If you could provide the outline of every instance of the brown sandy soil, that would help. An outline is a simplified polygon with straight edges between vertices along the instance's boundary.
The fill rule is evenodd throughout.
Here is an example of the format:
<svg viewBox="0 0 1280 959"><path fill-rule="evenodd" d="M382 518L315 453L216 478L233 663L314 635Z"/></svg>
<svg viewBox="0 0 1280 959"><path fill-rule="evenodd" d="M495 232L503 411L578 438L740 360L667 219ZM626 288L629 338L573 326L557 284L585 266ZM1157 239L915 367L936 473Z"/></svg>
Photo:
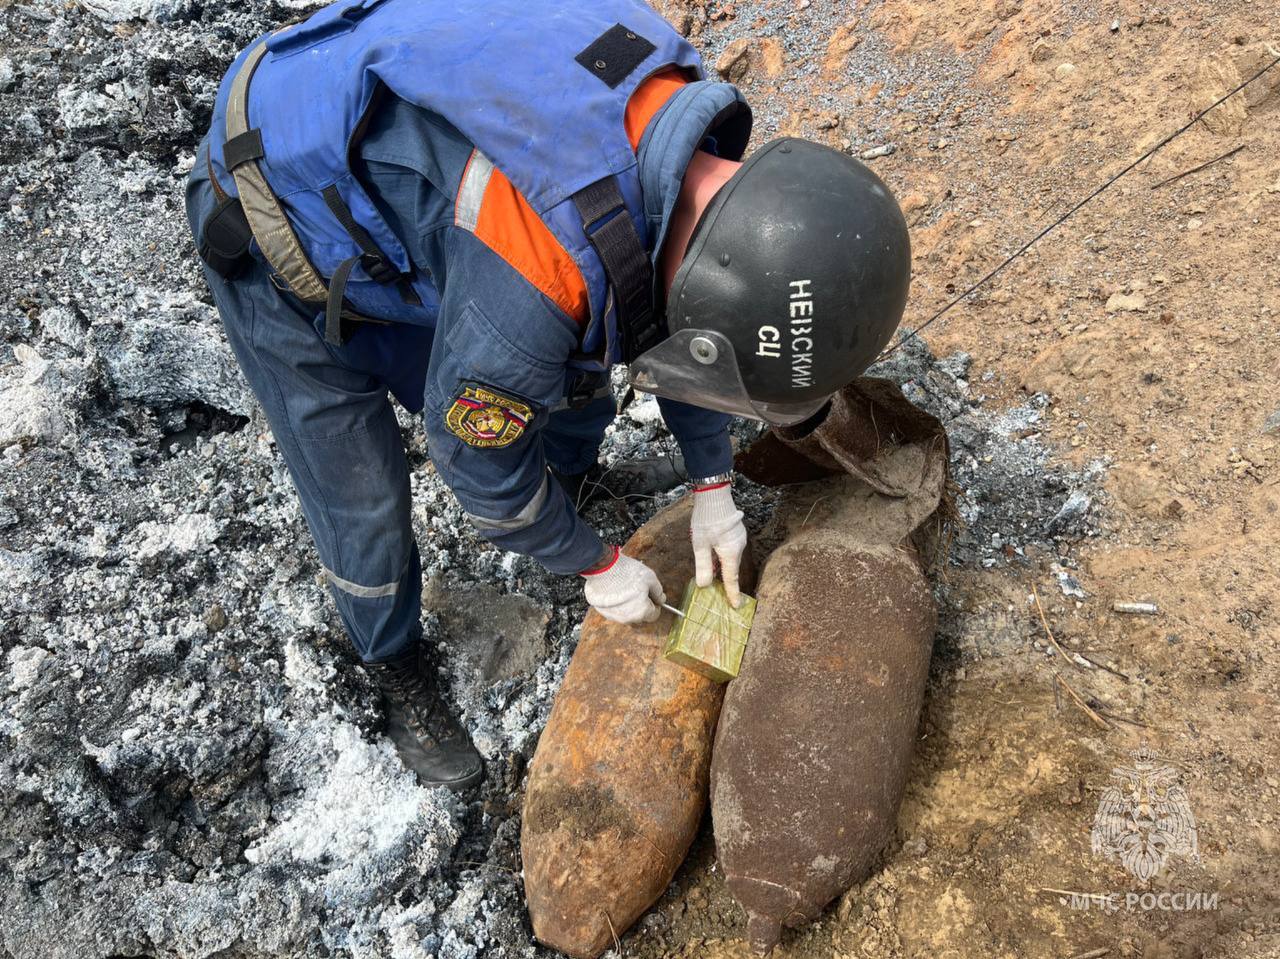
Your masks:
<svg viewBox="0 0 1280 959"><path fill-rule="evenodd" d="M935 352L969 351L993 409L1036 390L1053 396L1044 432L1064 461L1110 460L1104 533L1079 549L1083 602L1062 596L1042 554L1017 571L952 571L950 581L974 641L936 654L911 783L885 867L813 925L785 938L778 957L1074 957L1254 957L1280 956L1279 609L1280 449L1263 425L1280 406L1276 384L1280 358L1280 88L1280 67L1243 94L1124 179L926 334ZM780 2L666 6L714 52L746 37L741 85L772 126L859 152L889 141L897 152L869 162L902 197L913 229L916 279L906 325L914 326L1123 165L1230 88L1222 62L1254 64L1260 40L1280 44L1275 3L997 0L841 4ZM1199 826L1200 863L1178 859L1147 885L1090 850L1090 829L1107 776L1143 741L1181 770ZM743 920L716 871L706 830L675 886L623 947L628 956L746 957ZM1218 894L1215 910L1080 910L1048 888L1086 892L1198 892ZM1055 661L1029 594L1034 586L1061 645L1116 672ZM1114 717L1101 729L1054 684L1055 672ZM1153 185L1242 144L1241 153L1167 186ZM1156 616L1117 615L1112 602L1149 599L1160 607ZM877 84L864 53L872 47L891 82ZM863 68L848 68L849 49L864 51Z"/></svg>

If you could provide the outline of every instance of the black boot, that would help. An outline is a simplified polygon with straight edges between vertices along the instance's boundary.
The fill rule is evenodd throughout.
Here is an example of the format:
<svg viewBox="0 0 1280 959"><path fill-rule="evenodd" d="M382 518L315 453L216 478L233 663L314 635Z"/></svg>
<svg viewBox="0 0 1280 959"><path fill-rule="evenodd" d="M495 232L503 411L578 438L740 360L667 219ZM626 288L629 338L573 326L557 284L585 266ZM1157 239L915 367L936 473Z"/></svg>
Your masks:
<svg viewBox="0 0 1280 959"><path fill-rule="evenodd" d="M430 786L441 785L457 791L465 790L479 782L483 776L483 763L468 734L451 714L438 693L430 667L416 650L395 660L365 664L382 691L387 709L388 732L405 764L416 773L421 783Z"/></svg>

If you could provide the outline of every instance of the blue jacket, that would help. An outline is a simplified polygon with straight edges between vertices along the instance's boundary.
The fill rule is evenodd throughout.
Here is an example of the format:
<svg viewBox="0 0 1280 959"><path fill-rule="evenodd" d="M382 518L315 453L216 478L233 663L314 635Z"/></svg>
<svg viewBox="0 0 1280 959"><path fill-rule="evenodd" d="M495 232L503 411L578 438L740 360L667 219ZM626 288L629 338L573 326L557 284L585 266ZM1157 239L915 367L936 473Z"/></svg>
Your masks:
<svg viewBox="0 0 1280 959"><path fill-rule="evenodd" d="M566 357L577 347L578 324L473 233L454 226L456 192L472 150L471 143L437 115L393 98L379 110L359 147L361 180L416 264L430 271L441 290L439 313L424 397L399 396L413 410L424 407L432 463L483 533L499 547L532 556L554 572L578 572L597 558L603 546L592 528L577 516L567 498L546 481L546 465L538 434L547 418L536 413L525 436L507 448L469 447L446 428L445 416L461 382L477 381L539 400L544 411L563 407ZM638 170L649 237L664 239L688 163L698 146L715 147L716 124L746 106L739 92L729 84L701 81L683 86L648 125L638 151ZM709 476L733 468L727 416L660 398L659 404L692 476Z"/></svg>
<svg viewBox="0 0 1280 959"><path fill-rule="evenodd" d="M651 74L673 67L702 76L698 52L641 0L339 0L305 20L262 37L241 53L224 78L214 108L212 130L226 132L226 116L244 63L254 60L252 79L241 99L248 114L254 162L287 211L294 231L320 275L330 277L341 262L361 252L332 204L344 204L359 227L402 274L411 270L408 254L350 168L351 149L385 93L432 112L462 134L478 150L455 209L455 223L472 227L492 169L502 172L557 241L585 282L590 316L575 363L588 370L621 356L603 268L585 233L573 195L597 182L614 176L642 242L647 241L634 152L623 125L630 98ZM412 280L423 305L407 303L396 285L378 285L358 264L347 285L346 298L358 312L383 319L430 324L437 285L417 271ZM227 167L223 138L215 135L209 146L213 174L228 194L239 193Z"/></svg>
<svg viewBox="0 0 1280 959"><path fill-rule="evenodd" d="M534 556L555 572L577 572L598 556L602 545L547 476L539 433L582 371L603 372L618 358L618 336L601 265L585 236L571 194L604 177L614 175L644 246L656 259L689 159L701 144L736 158L745 147L750 112L734 87L697 81L678 90L646 127L637 152L622 129L629 97L655 72L675 66L702 75L697 53L640 0L454 0L345 0L263 40L268 49L249 88L249 121L262 131L259 167L283 205L309 257L324 277L356 251L320 191L337 191L356 220L400 271L412 274L417 303L355 269L347 298L364 315L434 328L435 334L421 396L389 383L410 409L424 408L433 463L483 532L499 546ZM727 417L663 401L663 411L693 475L708 475L730 467ZM211 170L225 191L236 192L222 158L225 107L241 57L229 72L216 105L210 148ZM550 233L554 242L526 249L506 243L491 211L498 207ZM372 332L358 336L343 350L391 350L394 339Z"/></svg>

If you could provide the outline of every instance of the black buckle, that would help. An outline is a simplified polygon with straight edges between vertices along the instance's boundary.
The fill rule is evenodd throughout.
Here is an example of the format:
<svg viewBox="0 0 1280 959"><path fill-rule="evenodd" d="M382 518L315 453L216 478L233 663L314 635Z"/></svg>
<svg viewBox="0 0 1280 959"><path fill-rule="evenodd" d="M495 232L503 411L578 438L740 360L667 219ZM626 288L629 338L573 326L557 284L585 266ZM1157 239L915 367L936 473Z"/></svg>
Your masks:
<svg viewBox="0 0 1280 959"><path fill-rule="evenodd" d="M382 255L370 254L361 254L360 262L369 277L379 284L384 285L399 280L401 275L398 269Z"/></svg>

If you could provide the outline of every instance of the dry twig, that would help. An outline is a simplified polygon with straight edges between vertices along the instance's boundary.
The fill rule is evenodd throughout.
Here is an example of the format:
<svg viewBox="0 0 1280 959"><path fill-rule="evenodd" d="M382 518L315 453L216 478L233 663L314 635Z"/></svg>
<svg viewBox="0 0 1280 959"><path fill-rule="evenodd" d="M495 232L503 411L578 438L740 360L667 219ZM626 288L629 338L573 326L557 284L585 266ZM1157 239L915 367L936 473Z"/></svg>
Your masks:
<svg viewBox="0 0 1280 959"><path fill-rule="evenodd" d="M801 525L803 529L807 524L818 504L830 496L826 495L823 495L814 500L804 520Z"/></svg>
<svg viewBox="0 0 1280 959"><path fill-rule="evenodd" d="M1095 724L1104 729L1111 729L1111 724L1089 705L1059 673L1055 672L1054 677L1055 681L1088 716ZM1072 658L1067 655L1056 639L1048 623L1036 588L1033 583L1032 592L1042 625L1047 636L1053 647L1065 661L1075 667L1079 665Z"/></svg>
<svg viewBox="0 0 1280 959"><path fill-rule="evenodd" d="M1083 659L1092 665L1102 670L1118 677L1127 682L1131 681L1128 675L1088 656L1082 653L1076 653Z"/></svg>
<svg viewBox="0 0 1280 959"><path fill-rule="evenodd" d="M1045 632L1050 642L1054 648L1062 657L1065 661L1073 665L1076 665L1072 659L1067 655L1057 641L1047 621L1043 607L1040 600L1036 586L1032 583L1032 593L1039 616Z"/></svg>
<svg viewBox="0 0 1280 959"><path fill-rule="evenodd" d="M1072 890L1068 890L1049 887L1041 887L1038 891L1042 893L1046 893L1064 896L1071 896L1094 899L1099 898L1106 898L1106 894L1084 892Z"/></svg>
<svg viewBox="0 0 1280 959"><path fill-rule="evenodd" d="M1137 727L1145 729L1150 728L1149 724L1136 720L1128 718L1104 709L1098 709L1097 712L1105 718Z"/></svg>
<svg viewBox="0 0 1280 959"><path fill-rule="evenodd" d="M622 948L618 935L606 910L602 910L609 928L611 935L613 939L614 947L620 957L623 955Z"/></svg>
<svg viewBox="0 0 1280 959"><path fill-rule="evenodd" d="M1233 156L1245 148L1246 144L1242 144L1223 154L1153 185L1152 190L1157 189L1180 180L1185 177L1198 172Z"/></svg>
<svg viewBox="0 0 1280 959"><path fill-rule="evenodd" d="M1089 717L1095 724L1104 729L1108 729L1112 726L1091 707L1085 701L1062 677L1060 673L1055 673L1054 678L1072 699Z"/></svg>

